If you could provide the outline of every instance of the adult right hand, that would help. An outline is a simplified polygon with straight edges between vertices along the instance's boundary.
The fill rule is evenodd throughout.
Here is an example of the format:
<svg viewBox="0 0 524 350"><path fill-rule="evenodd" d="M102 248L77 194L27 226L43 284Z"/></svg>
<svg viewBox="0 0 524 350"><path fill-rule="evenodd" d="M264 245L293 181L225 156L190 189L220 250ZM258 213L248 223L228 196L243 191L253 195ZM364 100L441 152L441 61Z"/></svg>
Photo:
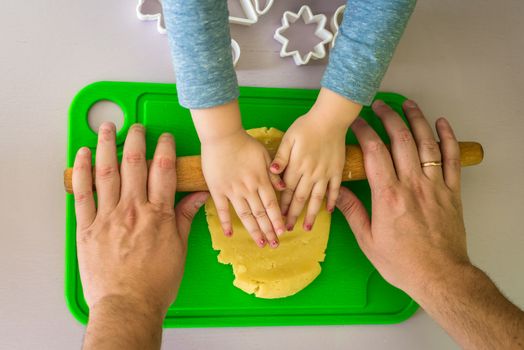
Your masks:
<svg viewBox="0 0 524 350"><path fill-rule="evenodd" d="M419 288L423 288L451 273L458 267L469 265L460 193L460 149L450 124L443 118L437 120L436 127L440 140L440 147L421 111L413 101L406 101L403 107L412 129L412 134L399 116L388 106L381 101L373 103L373 110L381 120L391 140L391 154L373 129L363 120L359 118L353 123L352 128L363 150L365 168L372 194L372 221L358 198L346 188L342 188L337 205L348 221L363 252L388 282L412 295L417 295ZM442 166L421 167L423 162L442 162Z"/></svg>

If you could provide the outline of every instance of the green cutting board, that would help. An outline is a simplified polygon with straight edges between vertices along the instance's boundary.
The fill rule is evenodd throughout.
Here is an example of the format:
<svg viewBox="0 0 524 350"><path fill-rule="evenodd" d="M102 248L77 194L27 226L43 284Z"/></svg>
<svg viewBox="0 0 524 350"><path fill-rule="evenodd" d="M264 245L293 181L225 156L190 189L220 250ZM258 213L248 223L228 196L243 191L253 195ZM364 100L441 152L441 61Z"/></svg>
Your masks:
<svg viewBox="0 0 524 350"><path fill-rule="evenodd" d="M333 214L330 236L321 273L308 287L291 297L271 300L258 299L233 286L234 277L231 266L217 263L217 251L213 250L204 213L202 209L195 218L190 236L185 273L176 302L170 307L164 323L165 327L277 326L300 325L371 324L397 323L408 318L418 309L417 304L403 292L387 283L362 253L346 221L338 210ZM195 155L200 154L200 144L188 110L179 105L175 85L166 84L114 82L98 82L81 89L70 106L67 165L72 168L76 151L85 145L95 153L98 135L88 125L88 111L99 100L108 100L116 103L123 109L125 120L116 137L119 158L128 129L134 122L145 124L147 132L148 159L152 156L157 139L162 132L171 132L176 139L178 156ZM318 90L241 87L239 100L245 129L266 126L286 131L296 118L308 111L318 94ZM73 196L68 194L66 198L66 233L65 296L71 312L82 324L87 322L89 311L84 299L77 263L75 233L76 227ZM369 210L370 206L370 190L367 181L343 183L358 195ZM379 120L369 108L365 107L360 114L385 140L389 141ZM394 93L379 93L376 97L385 101L401 115L404 97ZM351 145L357 143L353 134L348 132L346 142Z"/></svg>

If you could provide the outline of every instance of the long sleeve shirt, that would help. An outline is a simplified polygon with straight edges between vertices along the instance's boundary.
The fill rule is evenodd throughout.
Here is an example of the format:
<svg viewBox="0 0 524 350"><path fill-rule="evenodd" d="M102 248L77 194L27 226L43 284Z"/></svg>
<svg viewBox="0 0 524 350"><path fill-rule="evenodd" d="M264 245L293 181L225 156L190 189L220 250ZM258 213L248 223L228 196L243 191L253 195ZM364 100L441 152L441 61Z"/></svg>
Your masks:
<svg viewBox="0 0 524 350"><path fill-rule="evenodd" d="M231 41L228 18L227 0L163 0L163 9L177 81L177 86L179 101L184 107L194 109L208 108L226 103L237 98L239 93L237 79L233 65L231 51ZM362 105L369 105L377 91L417 0L348 0L335 46L330 52L328 64L321 81L322 86Z"/></svg>

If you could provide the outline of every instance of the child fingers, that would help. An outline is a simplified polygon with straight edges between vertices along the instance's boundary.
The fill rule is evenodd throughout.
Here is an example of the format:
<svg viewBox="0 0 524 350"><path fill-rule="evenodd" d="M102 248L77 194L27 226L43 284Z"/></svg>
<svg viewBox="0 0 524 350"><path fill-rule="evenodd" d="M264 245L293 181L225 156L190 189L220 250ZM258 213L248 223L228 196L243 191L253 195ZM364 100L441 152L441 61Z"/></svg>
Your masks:
<svg viewBox="0 0 524 350"><path fill-rule="evenodd" d="M313 186L307 209L306 215L304 220L303 227L306 231L310 231L314 224L317 215L322 206L326 192L327 186L327 181L320 181Z"/></svg>
<svg viewBox="0 0 524 350"><path fill-rule="evenodd" d="M250 208L253 216L257 222L258 226L262 231L268 243L272 248L276 248L278 245L278 239L276 235L271 222L264 206L257 192L250 195L247 199Z"/></svg>
<svg viewBox="0 0 524 350"><path fill-rule="evenodd" d="M269 178L272 185L275 190L282 191L284 190L286 186L284 182L279 174L274 174L270 169L268 172ZM268 153L266 153L266 162L268 167L270 168L271 164L271 159Z"/></svg>
<svg viewBox="0 0 524 350"><path fill-rule="evenodd" d="M145 128L139 124L134 124L129 130L124 146L121 168L121 198L124 200L137 200L143 202L147 200L146 186L147 182L147 166L145 157L146 153L145 136Z"/></svg>
<svg viewBox="0 0 524 350"><path fill-rule="evenodd" d="M281 212L279 206L277 198L274 191L271 187L267 186L263 186L258 191L260 198L268 216L271 222L275 233L279 236L285 232L285 227Z"/></svg>
<svg viewBox="0 0 524 350"><path fill-rule="evenodd" d="M93 194L92 172L91 161L91 152L87 147L83 147L78 150L75 159L72 180L73 192L75 200L75 208L77 228L81 230L85 229L91 225L96 216L96 209Z"/></svg>
<svg viewBox="0 0 524 350"><path fill-rule="evenodd" d="M150 166L148 180L148 201L165 211L170 212L174 209L174 205L176 188L176 158L175 143L172 135L168 133L164 133L159 137L153 158Z"/></svg>
<svg viewBox="0 0 524 350"><path fill-rule="evenodd" d="M286 187L282 192L280 200L280 206L282 215L287 216L290 204L293 198L294 193L300 179L301 175L292 168L289 168L284 175L284 180Z"/></svg>
<svg viewBox="0 0 524 350"><path fill-rule="evenodd" d="M443 160L443 169L444 181L449 188L456 193L460 193L461 181L461 163L460 148L452 127L445 118L439 118L436 123L436 127L439 138L441 142L440 144Z"/></svg>
<svg viewBox="0 0 524 350"><path fill-rule="evenodd" d="M339 195L341 183L341 177L339 176L335 176L337 177L334 177L329 181L327 193L327 199L326 206L327 210L331 213L333 212L336 205L336 202Z"/></svg>
<svg viewBox="0 0 524 350"><path fill-rule="evenodd" d="M263 232L259 226L257 221L254 217L249 206L247 201L243 198L237 197L239 198L232 198L231 202L240 220L255 242L261 248L265 246L266 242Z"/></svg>
<svg viewBox="0 0 524 350"><path fill-rule="evenodd" d="M232 236L233 232L231 218L229 202L226 196L216 194L212 192L210 193L217 211L218 216L224 235L229 237Z"/></svg>
<svg viewBox="0 0 524 350"><path fill-rule="evenodd" d="M114 123L105 122L100 127L98 133L98 140L96 156L95 173L95 178L98 200L98 210L102 213L108 213L114 209L118 203L120 195L120 178L118 166L118 162L116 152L115 133L116 129Z"/></svg>
<svg viewBox="0 0 524 350"><path fill-rule="evenodd" d="M291 202L286 220L286 227L288 231L292 231L296 223L298 217L301 213L311 193L312 188L313 184L309 179L302 177L293 196L292 202Z"/></svg>
<svg viewBox="0 0 524 350"><path fill-rule="evenodd" d="M284 137L279 147L274 159L271 164L270 171L275 174L281 174L287 166L289 162L290 155L292 147L292 144L290 139L284 136Z"/></svg>

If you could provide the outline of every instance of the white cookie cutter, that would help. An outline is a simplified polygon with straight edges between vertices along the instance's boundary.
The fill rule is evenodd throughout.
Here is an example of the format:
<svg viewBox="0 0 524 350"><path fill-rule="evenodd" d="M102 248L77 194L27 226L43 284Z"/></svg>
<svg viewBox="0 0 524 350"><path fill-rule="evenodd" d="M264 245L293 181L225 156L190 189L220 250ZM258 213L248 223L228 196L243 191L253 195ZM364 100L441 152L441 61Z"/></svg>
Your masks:
<svg viewBox="0 0 524 350"><path fill-rule="evenodd" d="M282 19L282 26L275 30L274 39L281 43L282 47L280 51L280 57L284 58L285 57L292 56L296 65L306 65L311 59L315 60L324 58L326 55L325 45L329 43L333 38L332 33L325 28L327 19L325 15L321 14L313 15L313 14L309 6L303 5L297 13L289 11L284 12ZM290 51L286 51L290 40L282 34L283 32L289 28L291 24L295 23L301 17L305 24L317 23L317 27L314 35L321 39L321 42L315 45L312 51L309 51L306 55L302 56L298 50Z"/></svg>
<svg viewBox="0 0 524 350"><path fill-rule="evenodd" d="M163 19L162 4L161 0L139 0L136 9L137 17L142 21L157 21L157 28L158 32L162 34L166 34L166 30L165 25ZM233 39L231 41L231 48L234 66L236 66L240 58L241 52L239 44ZM152 5L159 8L158 12L154 12L144 11L147 7ZM267 1L265 11L269 3ZM258 7L258 1L256 0L257 5Z"/></svg>
<svg viewBox="0 0 524 350"><path fill-rule="evenodd" d="M157 29L159 33L164 34L166 33L166 29L165 24L163 18L162 5L161 0L139 0L136 9L136 13L139 20L144 21L157 21ZM148 6L153 5L159 8L158 12L150 12L145 10Z"/></svg>
<svg viewBox="0 0 524 350"><path fill-rule="evenodd" d="M265 5L263 8L261 5L261 0L238 0L240 4L245 15L245 17L229 16L229 22L233 24L237 24L249 26L257 23L259 16L266 14L272 6L275 0L265 0Z"/></svg>
<svg viewBox="0 0 524 350"><path fill-rule="evenodd" d="M330 23L332 32L333 32L333 40L332 40L330 45L331 49L335 46L335 43L338 36L340 26L342 22L344 13L346 6L347 5L343 5L339 7L338 7L333 16Z"/></svg>

